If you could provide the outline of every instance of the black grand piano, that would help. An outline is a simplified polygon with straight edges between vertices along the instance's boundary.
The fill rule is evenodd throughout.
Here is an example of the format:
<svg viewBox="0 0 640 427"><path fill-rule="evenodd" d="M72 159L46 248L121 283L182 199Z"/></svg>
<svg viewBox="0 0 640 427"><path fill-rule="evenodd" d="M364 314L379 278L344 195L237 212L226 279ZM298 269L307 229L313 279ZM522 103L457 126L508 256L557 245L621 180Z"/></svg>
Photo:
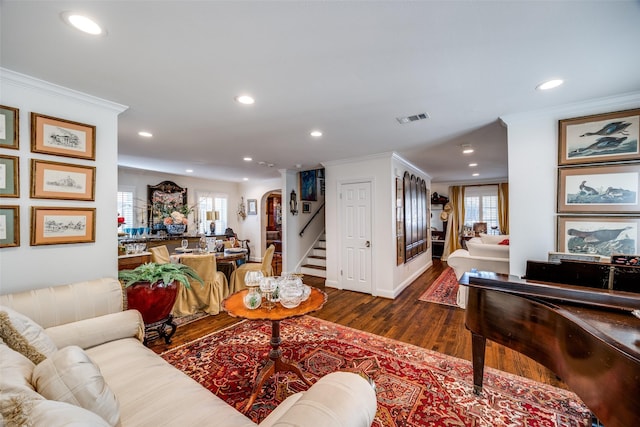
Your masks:
<svg viewBox="0 0 640 427"><path fill-rule="evenodd" d="M472 332L472 359L474 374L474 391L480 394L482 389L486 339L499 343L526 355L551 370L575 392L605 427L640 427L640 319L631 312L640 309L640 293L617 290L609 275L602 281L590 273L584 278L586 282L595 281L594 287L548 282L549 277L559 277L554 267L543 263L541 272L527 265L527 281L513 276L482 272L465 274L460 283L469 286L465 325ZM615 274L615 267L595 265L610 274ZM631 276L633 284L640 292L640 281ZM533 276L540 275L544 280L538 281L529 276L529 272ZM630 287L628 279L621 287Z"/></svg>

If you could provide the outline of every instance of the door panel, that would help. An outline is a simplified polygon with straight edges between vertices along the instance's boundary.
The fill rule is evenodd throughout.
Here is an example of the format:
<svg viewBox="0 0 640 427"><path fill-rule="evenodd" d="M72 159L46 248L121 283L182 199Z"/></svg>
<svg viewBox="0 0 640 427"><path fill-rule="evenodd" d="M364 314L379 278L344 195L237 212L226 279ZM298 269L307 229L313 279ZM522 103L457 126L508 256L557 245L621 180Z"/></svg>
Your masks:
<svg viewBox="0 0 640 427"><path fill-rule="evenodd" d="M364 183L346 184L341 185L341 214L342 258L342 285L344 289L368 293L372 293L371 264L372 255L371 250L371 182L362 182Z"/></svg>

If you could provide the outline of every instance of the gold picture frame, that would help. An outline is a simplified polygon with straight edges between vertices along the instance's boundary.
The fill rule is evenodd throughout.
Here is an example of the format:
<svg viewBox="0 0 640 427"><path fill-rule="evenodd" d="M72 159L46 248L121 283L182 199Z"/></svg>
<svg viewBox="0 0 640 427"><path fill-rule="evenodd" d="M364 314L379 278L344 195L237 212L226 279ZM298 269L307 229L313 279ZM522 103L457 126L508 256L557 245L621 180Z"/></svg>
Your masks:
<svg viewBox="0 0 640 427"><path fill-rule="evenodd" d="M16 156L0 155L0 197L7 198L19 198L19 158Z"/></svg>
<svg viewBox="0 0 640 427"><path fill-rule="evenodd" d="M56 155L82 159L95 160L96 127L95 126L35 113L31 113L31 152Z"/></svg>
<svg viewBox="0 0 640 427"><path fill-rule="evenodd" d="M563 120L559 120L559 154L558 165L570 165L622 161L640 160L640 147L638 143L640 136L640 109L628 110L587 116Z"/></svg>
<svg viewBox="0 0 640 427"><path fill-rule="evenodd" d="M31 187L30 198L72 200L91 201L95 201L95 178L96 168L92 166L87 166L55 162L35 159L31 159Z"/></svg>
<svg viewBox="0 0 640 427"><path fill-rule="evenodd" d="M558 168L558 195L557 208L559 213L611 213L640 214L640 163L622 163L618 164L597 165Z"/></svg>
<svg viewBox="0 0 640 427"><path fill-rule="evenodd" d="M640 253L640 216L594 216L558 215L557 220L557 252L609 256L616 254L631 255Z"/></svg>
<svg viewBox="0 0 640 427"><path fill-rule="evenodd" d="M19 149L19 109L3 105L0 105L0 148Z"/></svg>
<svg viewBox="0 0 640 427"><path fill-rule="evenodd" d="M89 243L95 242L95 232L96 212L95 208L42 207L41 207L31 207L31 235L30 246L62 244Z"/></svg>
<svg viewBox="0 0 640 427"><path fill-rule="evenodd" d="M20 229L19 206L0 205L0 248L15 247L20 246Z"/></svg>

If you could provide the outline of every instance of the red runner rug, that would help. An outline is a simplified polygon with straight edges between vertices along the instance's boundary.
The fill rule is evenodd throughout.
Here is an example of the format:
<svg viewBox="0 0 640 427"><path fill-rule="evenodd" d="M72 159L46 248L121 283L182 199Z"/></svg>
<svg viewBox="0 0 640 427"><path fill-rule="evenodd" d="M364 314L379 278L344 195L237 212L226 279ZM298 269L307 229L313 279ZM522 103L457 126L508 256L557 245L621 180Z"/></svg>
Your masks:
<svg viewBox="0 0 640 427"><path fill-rule="evenodd" d="M421 301L437 303L457 307L457 293L459 286L454 270L450 267L447 267L441 274L418 299Z"/></svg>
<svg viewBox="0 0 640 427"><path fill-rule="evenodd" d="M483 396L474 396L471 363L466 361L308 316L281 322L282 349L285 357L298 361L307 378L313 382L330 372L342 370L364 373L375 380L378 406L374 427L427 426L433 427L456 426L589 427L590 412L573 393L489 368L485 368ZM163 358L236 408L242 408L251 392L255 377L267 358L271 329L270 322L245 321L161 354ZM247 414L254 422L259 422L289 395L308 388L294 373L281 373L268 380L258 398Z"/></svg>

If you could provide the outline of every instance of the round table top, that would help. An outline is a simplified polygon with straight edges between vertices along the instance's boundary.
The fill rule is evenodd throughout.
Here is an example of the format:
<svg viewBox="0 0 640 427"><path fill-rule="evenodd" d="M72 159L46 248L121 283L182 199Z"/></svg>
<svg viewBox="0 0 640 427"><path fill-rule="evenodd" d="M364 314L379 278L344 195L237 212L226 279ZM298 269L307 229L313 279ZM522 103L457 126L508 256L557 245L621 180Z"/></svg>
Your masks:
<svg viewBox="0 0 640 427"><path fill-rule="evenodd" d="M327 294L312 286L309 298L296 307L292 308L285 308L279 303L275 303L275 306L269 310L265 306L264 301L262 305L255 309L249 309L244 305L243 298L248 292L248 289L244 289L229 296L223 300L222 305L223 308L230 316L243 318L251 320L282 320L307 314L321 309L327 301Z"/></svg>
<svg viewBox="0 0 640 427"><path fill-rule="evenodd" d="M245 258L246 254L244 253L234 253L212 252L200 252L197 250L189 250L187 251L181 251L171 254L170 257L177 259L185 255L193 255L198 256L211 255L215 255L216 261L219 262L229 262L234 261Z"/></svg>

